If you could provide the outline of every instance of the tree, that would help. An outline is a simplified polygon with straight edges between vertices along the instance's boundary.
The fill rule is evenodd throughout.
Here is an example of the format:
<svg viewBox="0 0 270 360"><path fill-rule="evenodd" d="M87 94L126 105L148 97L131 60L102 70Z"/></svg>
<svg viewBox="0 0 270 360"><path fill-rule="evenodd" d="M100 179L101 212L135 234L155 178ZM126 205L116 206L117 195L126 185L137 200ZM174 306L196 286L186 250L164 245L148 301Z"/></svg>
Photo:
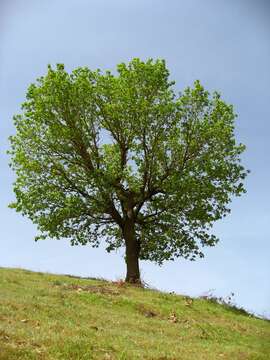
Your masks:
<svg viewBox="0 0 270 360"><path fill-rule="evenodd" d="M234 114L232 106L225 103L217 91L210 95L197 80L192 88L187 88L182 94L176 95L173 88L174 82L169 81L169 73L163 60L145 62L134 58L130 63L118 65L116 76L110 72L92 71L85 67L76 69L70 75L60 63L54 69L49 65L47 74L29 87L26 100L22 107L22 114L13 117L17 134L11 137L11 165L18 175L14 187L16 202L10 205L37 224L39 234L35 239L56 238L69 238L72 245L89 243L96 248L103 238L109 252L125 245L127 270L126 282L140 282L139 259L153 261L159 264L180 256L193 260L198 256L203 256L202 247L215 245L218 239L210 231L213 222L225 216L229 211L228 205L232 196L238 196L245 192L242 181L248 173L239 161L245 145L236 144L234 133Z"/></svg>

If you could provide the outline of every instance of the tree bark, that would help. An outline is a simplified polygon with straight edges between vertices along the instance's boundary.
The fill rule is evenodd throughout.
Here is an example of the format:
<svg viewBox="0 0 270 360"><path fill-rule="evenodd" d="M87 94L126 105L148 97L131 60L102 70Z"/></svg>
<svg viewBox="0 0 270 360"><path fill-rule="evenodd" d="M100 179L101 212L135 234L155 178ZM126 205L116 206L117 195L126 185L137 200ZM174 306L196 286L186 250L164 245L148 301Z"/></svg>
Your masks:
<svg viewBox="0 0 270 360"><path fill-rule="evenodd" d="M125 224L124 226L123 233L124 238L126 247L126 262L127 270L126 277L125 281L130 283L137 284L141 284L140 274L139 267L139 261L140 245L135 235L135 228L133 220L129 219L128 219Z"/></svg>

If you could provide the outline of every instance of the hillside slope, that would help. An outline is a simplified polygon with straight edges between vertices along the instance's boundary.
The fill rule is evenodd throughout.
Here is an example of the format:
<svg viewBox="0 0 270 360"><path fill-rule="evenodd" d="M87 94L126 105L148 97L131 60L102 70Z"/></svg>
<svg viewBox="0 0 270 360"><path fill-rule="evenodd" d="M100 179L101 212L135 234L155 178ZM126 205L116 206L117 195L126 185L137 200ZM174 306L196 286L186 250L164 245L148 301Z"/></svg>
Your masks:
<svg viewBox="0 0 270 360"><path fill-rule="evenodd" d="M270 359L270 322L249 316L228 307L217 304L207 300L197 299L192 300L181 296L127 286L121 282L117 283L32 272L25 270L0 268L0 360L35 359L144 359L197 359Z"/></svg>

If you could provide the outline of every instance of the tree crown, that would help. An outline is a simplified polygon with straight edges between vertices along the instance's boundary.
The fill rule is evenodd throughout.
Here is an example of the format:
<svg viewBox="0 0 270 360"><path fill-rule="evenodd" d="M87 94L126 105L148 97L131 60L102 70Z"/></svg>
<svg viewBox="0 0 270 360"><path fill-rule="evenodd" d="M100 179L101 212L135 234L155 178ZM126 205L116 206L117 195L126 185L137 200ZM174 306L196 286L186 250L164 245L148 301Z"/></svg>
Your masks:
<svg viewBox="0 0 270 360"><path fill-rule="evenodd" d="M179 256L194 259L197 255L202 256L202 246L215 244L218 240L209 230L214 222L229 213L228 205L232 196L238 196L245 192L242 182L247 173L239 159L245 147L235 142L234 125L235 114L232 106L225 103L217 91L210 95L198 81L177 96L173 88L174 82L169 80L169 72L163 60L145 62L134 58L130 63L118 65L116 76L110 72L92 71L84 66L68 74L61 63L54 69L49 65L47 74L29 87L26 101L22 106L22 114L15 116L16 135L11 137L11 163L17 174L14 189L17 201L10 205L30 218L37 225L40 232L36 239L65 237L70 239L72 244L90 244L97 247L102 237L106 240L108 252L123 245L122 231L126 221L133 221L137 238L140 243L140 258L159 262Z"/></svg>

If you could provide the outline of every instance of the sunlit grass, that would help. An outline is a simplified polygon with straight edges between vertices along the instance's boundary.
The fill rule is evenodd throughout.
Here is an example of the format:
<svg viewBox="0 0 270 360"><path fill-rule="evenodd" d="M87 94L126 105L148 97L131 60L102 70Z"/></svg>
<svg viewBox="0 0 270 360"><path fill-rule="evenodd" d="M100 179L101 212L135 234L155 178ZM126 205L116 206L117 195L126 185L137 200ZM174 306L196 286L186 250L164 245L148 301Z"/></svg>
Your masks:
<svg viewBox="0 0 270 360"><path fill-rule="evenodd" d="M35 359L142 359L208 359L270 359L270 322L250 316L234 309L203 299L191 299L181 296L128 286L122 283L113 283L100 280L87 279L31 272L25 270L1 268L0 273L0 360Z"/></svg>

